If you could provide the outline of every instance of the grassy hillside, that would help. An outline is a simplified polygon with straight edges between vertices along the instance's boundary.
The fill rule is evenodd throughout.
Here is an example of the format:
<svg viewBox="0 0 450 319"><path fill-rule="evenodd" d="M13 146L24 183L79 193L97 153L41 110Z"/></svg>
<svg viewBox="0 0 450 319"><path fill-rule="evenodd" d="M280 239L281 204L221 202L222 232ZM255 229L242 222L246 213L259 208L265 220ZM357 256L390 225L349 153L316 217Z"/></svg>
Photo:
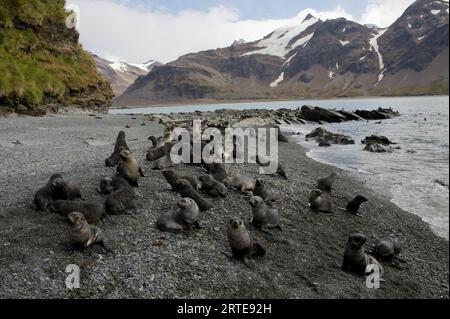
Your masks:
<svg viewBox="0 0 450 319"><path fill-rule="evenodd" d="M78 43L78 33L73 29L68 29L64 23L68 15L64 8L65 0L1 0L0 5L0 113L14 111L19 113L40 114L51 108L70 105L85 108L102 109L109 106L112 96L112 92L108 83L97 73L94 61L81 47Z"/></svg>

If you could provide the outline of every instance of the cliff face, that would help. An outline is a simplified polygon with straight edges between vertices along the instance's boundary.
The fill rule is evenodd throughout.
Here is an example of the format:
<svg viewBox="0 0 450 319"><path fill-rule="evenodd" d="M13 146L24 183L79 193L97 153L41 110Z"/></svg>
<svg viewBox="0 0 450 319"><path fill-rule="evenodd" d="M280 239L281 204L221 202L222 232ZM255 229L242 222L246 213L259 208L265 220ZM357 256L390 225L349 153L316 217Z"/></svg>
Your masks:
<svg viewBox="0 0 450 319"><path fill-rule="evenodd" d="M115 104L128 106L208 101L295 98L401 95L448 94L449 69L448 58L448 39L449 7L448 2L435 0L418 0L409 7L390 28L382 29L349 21L343 18L323 21L310 15L296 25L277 29L263 39L250 43L237 42L227 48L189 54L163 66L158 67L148 75L140 78L115 100Z"/></svg>
<svg viewBox="0 0 450 319"><path fill-rule="evenodd" d="M113 95L110 84L97 73L95 64L91 56L82 49L78 42L79 35L74 28L67 28L66 21L68 14L64 8L65 0L0 0L0 114L13 112L36 115L55 110L62 106L70 106L101 111L106 110L111 103Z"/></svg>

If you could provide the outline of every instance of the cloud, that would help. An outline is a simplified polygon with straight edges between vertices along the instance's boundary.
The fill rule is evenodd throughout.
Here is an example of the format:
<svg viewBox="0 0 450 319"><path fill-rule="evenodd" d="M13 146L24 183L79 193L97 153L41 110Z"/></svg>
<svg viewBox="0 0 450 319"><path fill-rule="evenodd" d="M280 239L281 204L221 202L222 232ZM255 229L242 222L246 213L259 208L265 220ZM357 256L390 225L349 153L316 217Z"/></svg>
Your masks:
<svg viewBox="0 0 450 319"><path fill-rule="evenodd" d="M407 8L409 6L415 1L413 0L394 0L396 1L388 0L369 0L364 12L359 20L360 23L367 24L374 24L380 27L386 27L390 26L394 21L400 17Z"/></svg>
<svg viewBox="0 0 450 319"><path fill-rule="evenodd" d="M242 38L247 41L258 40L280 27L299 23L310 13L324 20L339 17L354 18L340 6L330 11L318 12L312 9L305 10L290 19L256 20L241 20L236 9L223 6L214 7L204 11L185 10L175 14L131 6L129 1L97 0L68 0L67 3L78 5L80 12L80 41L86 49L111 60L121 60L131 62L143 62L149 59L154 59L164 63L175 60L180 56L188 53L228 46L235 40Z"/></svg>

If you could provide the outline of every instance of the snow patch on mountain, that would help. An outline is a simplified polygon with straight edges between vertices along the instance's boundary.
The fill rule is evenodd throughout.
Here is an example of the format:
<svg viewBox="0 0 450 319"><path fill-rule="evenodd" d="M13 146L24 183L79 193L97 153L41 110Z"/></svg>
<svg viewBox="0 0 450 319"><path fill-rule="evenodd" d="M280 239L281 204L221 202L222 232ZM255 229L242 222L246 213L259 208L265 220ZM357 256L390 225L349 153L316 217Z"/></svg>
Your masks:
<svg viewBox="0 0 450 319"><path fill-rule="evenodd" d="M284 72L282 72L278 78L273 82L270 85L270 87L275 88L273 87L277 87L279 83L281 83L284 79Z"/></svg>

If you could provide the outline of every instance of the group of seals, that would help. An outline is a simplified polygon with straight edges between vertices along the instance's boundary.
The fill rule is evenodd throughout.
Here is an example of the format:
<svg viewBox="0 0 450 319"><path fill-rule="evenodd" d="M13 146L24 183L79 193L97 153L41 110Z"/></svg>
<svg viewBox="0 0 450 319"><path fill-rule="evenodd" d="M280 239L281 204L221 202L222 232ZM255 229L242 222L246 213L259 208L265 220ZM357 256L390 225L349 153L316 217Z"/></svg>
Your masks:
<svg viewBox="0 0 450 319"><path fill-rule="evenodd" d="M179 184L178 186L178 181L182 179L188 180L195 191L196 190L198 189L197 181L193 177L187 176L178 176L178 175L175 171L171 170L164 170L162 173L166 180L170 185L171 186L173 191L177 191Z"/></svg>
<svg viewBox="0 0 450 319"><path fill-rule="evenodd" d="M81 198L81 192L79 188L75 186L68 184L64 179L61 174L53 174L50 178L46 185L44 186L36 192L32 205L35 210L42 211L46 211L51 204L58 200L73 200L77 198Z"/></svg>
<svg viewBox="0 0 450 319"><path fill-rule="evenodd" d="M107 197L105 203L105 208L106 212L110 215L116 215L131 214L136 212L137 207L134 201L136 195L133 189L126 180L117 176L113 178L112 183L113 190Z"/></svg>
<svg viewBox="0 0 450 319"><path fill-rule="evenodd" d="M88 223L95 223L101 220L105 217L105 206L100 203L81 201L58 200L53 203L49 205L49 211L60 215L64 217L68 217L70 213L74 212L78 212L82 214L86 219Z"/></svg>
<svg viewBox="0 0 450 319"><path fill-rule="evenodd" d="M228 195L228 191L227 187L212 176L210 175L204 175L199 177L199 182L200 180L201 184L200 190L205 191L209 196L216 197L221 197L226 198Z"/></svg>
<svg viewBox="0 0 450 319"><path fill-rule="evenodd" d="M193 199L189 198L182 198L177 202L177 206L181 209L179 211L167 213L160 216L157 221L157 226L160 230L165 231L170 231L174 232L191 229L193 227L196 229L201 229L199 221L200 210L196 203Z"/></svg>
<svg viewBox="0 0 450 319"><path fill-rule="evenodd" d="M271 202L275 200L273 192L267 187L261 179L257 179L255 183L255 187L254 188L253 193L255 196L259 196L261 198L266 202Z"/></svg>
<svg viewBox="0 0 450 319"><path fill-rule="evenodd" d="M123 151L127 150L129 151L130 150L126 142L126 137L125 132L121 131L120 131L117 137L114 150L110 157L106 159L105 160L105 165L108 167L114 167L118 165L120 161L120 155Z"/></svg>
<svg viewBox="0 0 450 319"><path fill-rule="evenodd" d="M344 258L342 266L342 269L358 273L358 274L365 275L369 274L366 268L370 265L375 265L379 267L381 278L384 272L383 268L379 262L372 256L366 253L365 254L364 246L367 240L367 239L363 234L359 233L354 233L349 236L345 250L344 254Z"/></svg>

